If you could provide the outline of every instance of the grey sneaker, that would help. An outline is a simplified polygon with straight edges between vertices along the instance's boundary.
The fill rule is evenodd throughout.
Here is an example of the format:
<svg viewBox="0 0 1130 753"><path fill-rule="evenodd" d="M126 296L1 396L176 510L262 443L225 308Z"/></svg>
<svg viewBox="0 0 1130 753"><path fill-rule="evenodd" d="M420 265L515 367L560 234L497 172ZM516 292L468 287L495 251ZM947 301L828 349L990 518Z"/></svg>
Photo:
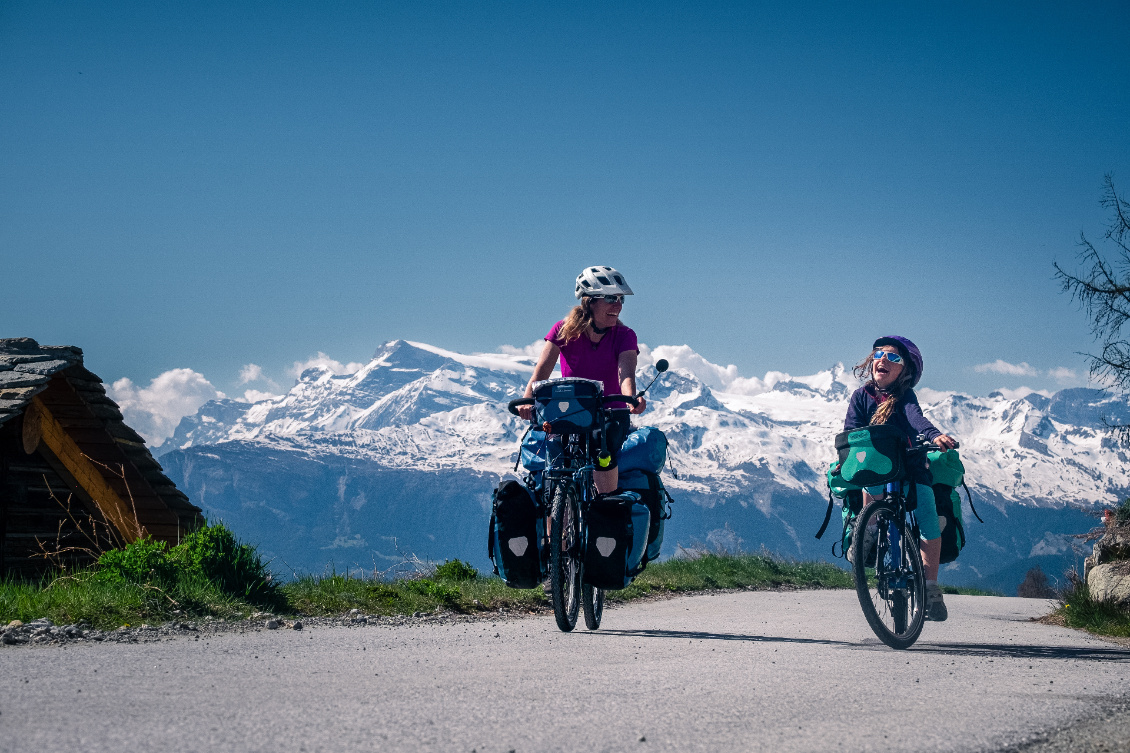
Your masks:
<svg viewBox="0 0 1130 753"><path fill-rule="evenodd" d="M875 525L870 525L865 529L864 534L863 546L866 553L865 564L866 567L874 567L875 563L875 542L877 537L878 529L877 519L871 518ZM850 563L854 564L854 545L848 548L847 559Z"/></svg>
<svg viewBox="0 0 1130 753"><path fill-rule="evenodd" d="M926 586L926 619L932 621L945 621L948 617L948 611L944 603L942 589L936 584Z"/></svg>

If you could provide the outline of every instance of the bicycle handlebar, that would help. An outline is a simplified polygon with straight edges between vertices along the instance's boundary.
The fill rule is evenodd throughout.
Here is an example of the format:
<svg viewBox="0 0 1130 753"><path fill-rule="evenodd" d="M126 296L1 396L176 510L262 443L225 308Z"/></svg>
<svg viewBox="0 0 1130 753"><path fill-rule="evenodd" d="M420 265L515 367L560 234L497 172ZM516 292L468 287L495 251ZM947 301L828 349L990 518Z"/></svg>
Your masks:
<svg viewBox="0 0 1130 753"><path fill-rule="evenodd" d="M534 398L518 398L520 399L511 400L508 404L508 411L515 416L519 415L517 408L521 406L534 404Z"/></svg>

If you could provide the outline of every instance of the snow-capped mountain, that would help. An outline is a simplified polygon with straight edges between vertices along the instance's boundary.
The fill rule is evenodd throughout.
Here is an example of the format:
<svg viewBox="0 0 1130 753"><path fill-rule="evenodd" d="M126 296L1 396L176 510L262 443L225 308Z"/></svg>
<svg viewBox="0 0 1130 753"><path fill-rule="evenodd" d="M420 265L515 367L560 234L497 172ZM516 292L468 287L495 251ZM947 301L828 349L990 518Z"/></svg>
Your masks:
<svg viewBox="0 0 1130 753"><path fill-rule="evenodd" d="M457 556L483 564L490 491L500 476L511 473L524 424L505 410L505 402L520 395L534 366L531 357L500 354L462 355L419 343L395 341L384 344L364 368L347 376L319 367L308 369L286 395L252 404L223 400L207 403L156 451L172 476L208 513L221 516L288 563L310 570L329 560L373 566L397 557L395 549L438 557ZM649 393L649 408L635 423L661 427L671 442L667 485L679 501L666 538L670 544L765 545L786 554L826 556L829 544L812 540L826 503L825 471L833 458L832 437L841 430L848 398L859 383L840 365L810 377L785 377L739 394L710 388L711 374L678 367L662 376ZM1130 490L1129 457L1104 434L1103 419L1130 420L1128 399L1092 390L1077 389L1011 400L998 393L982 397L938 393L922 399L925 413L940 427L961 439L967 479L987 525L981 526L967 513L970 547L947 573L950 580L979 580L1006 565L1041 557L1070 557L1068 534L1086 530L1091 522L1077 508L1114 503ZM641 368L641 380L656 373L648 366Z"/></svg>

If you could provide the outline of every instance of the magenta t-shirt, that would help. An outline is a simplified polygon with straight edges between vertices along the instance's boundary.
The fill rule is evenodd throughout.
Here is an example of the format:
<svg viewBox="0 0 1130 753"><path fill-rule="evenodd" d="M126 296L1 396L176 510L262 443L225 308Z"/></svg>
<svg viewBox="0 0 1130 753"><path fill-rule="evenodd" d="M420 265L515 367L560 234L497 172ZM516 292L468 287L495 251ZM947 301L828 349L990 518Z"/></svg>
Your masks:
<svg viewBox="0 0 1130 753"><path fill-rule="evenodd" d="M619 323L609 330L595 346L584 333L566 345L558 336L564 320L557 322L546 335L544 339L559 347L561 351L560 362L562 378L575 377L595 380L603 382L605 395L621 394L618 364L620 354L626 351L638 351L637 336L631 328ZM623 402L607 406L614 408L627 408Z"/></svg>

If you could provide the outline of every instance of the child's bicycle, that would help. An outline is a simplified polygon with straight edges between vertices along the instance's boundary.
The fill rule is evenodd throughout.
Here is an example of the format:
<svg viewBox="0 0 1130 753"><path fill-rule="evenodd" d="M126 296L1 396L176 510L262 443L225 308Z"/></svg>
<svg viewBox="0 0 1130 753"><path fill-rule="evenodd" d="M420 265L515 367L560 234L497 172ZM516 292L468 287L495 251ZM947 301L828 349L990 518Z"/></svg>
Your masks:
<svg viewBox="0 0 1130 753"><path fill-rule="evenodd" d="M625 403L635 406L647 388L634 397L625 395L603 395L601 383L586 379L567 378L550 380L537 384L534 398L521 398L508 402L508 410L516 416L521 405L535 405L536 421L547 434L561 435L561 450L548 455L539 494L539 504L549 515L549 577L551 596L556 622L560 630L569 632L575 627L579 612L583 610L586 627L592 631L600 627L604 604L604 589L584 583L584 555L582 537L585 530L585 518L598 495L593 479L592 446L594 428L602 426L606 404ZM598 462L610 457L603 431L597 431L599 445ZM668 362L661 360L656 365L658 374L666 370ZM605 496L602 501L609 502L617 498ZM638 501L638 495L626 491L630 496Z"/></svg>
<svg viewBox="0 0 1130 753"><path fill-rule="evenodd" d="M882 494L862 509L855 521L852 539L852 572L858 598L866 620L879 639L892 648L905 649L914 644L922 630L926 611L925 575L919 547L920 534L917 522L912 512L907 509L907 493L903 491L903 481L897 480L886 484ZM908 460L938 448L920 436L906 452Z"/></svg>

